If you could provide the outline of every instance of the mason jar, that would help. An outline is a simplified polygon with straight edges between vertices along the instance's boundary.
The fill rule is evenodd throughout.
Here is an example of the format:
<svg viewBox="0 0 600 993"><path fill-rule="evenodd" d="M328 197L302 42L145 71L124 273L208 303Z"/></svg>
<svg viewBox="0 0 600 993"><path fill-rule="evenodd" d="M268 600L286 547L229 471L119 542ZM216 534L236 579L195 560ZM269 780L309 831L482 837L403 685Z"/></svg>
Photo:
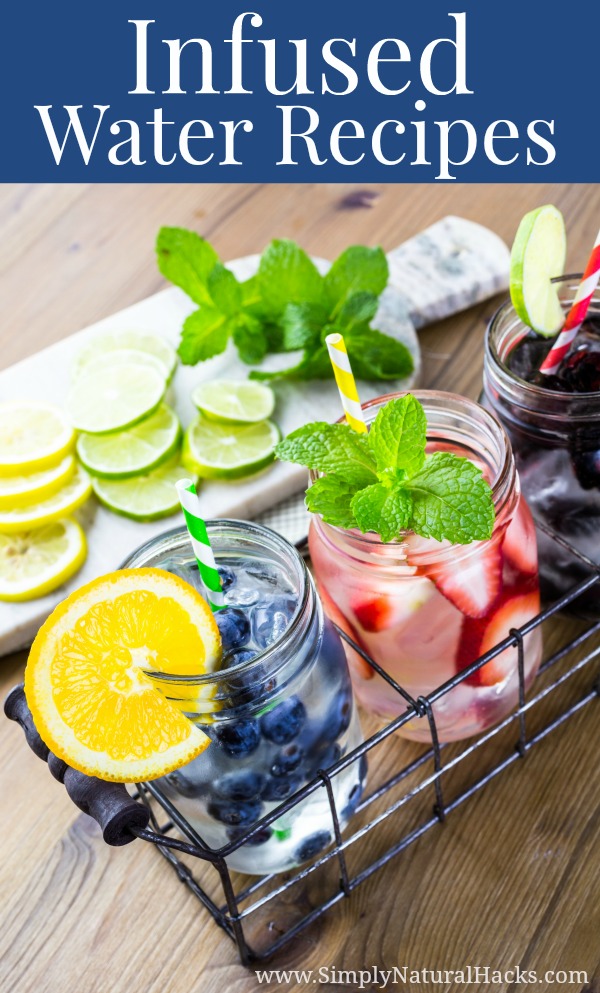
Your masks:
<svg viewBox="0 0 600 993"><path fill-rule="evenodd" d="M302 556L282 537L264 526L236 520L207 521L209 538L222 576L226 604L240 607L248 627L250 647L264 646L255 657L203 675L179 677L154 672L151 677L212 740L208 748L190 763L156 782L210 848L219 849L240 838L258 821L361 743L362 739L347 663L339 635L325 616ZM231 868L247 873L260 874L286 870L318 854L335 839L326 787L320 786L301 802L256 832L226 858ZM150 541L132 555L123 567L158 567L180 576L203 592L187 529L180 527ZM363 759L332 775L332 787L341 826L346 824L358 804L365 783L366 763Z"/></svg>
<svg viewBox="0 0 600 993"><path fill-rule="evenodd" d="M491 486L496 516L492 539L461 545L421 538L407 531L391 543L383 543L376 534L334 527L313 516L308 539L317 583L326 613L414 699L432 692L539 612L536 538L532 518L521 492L510 444L504 430L489 413L473 401L443 392L413 391L424 408L427 421L427 452L450 451L477 463ZM482 731L501 720L518 702L518 676L517 649L510 647L436 701L433 708L440 741L460 739ZM399 693L356 652L349 648L348 657L356 695L363 706L385 720L396 717L407 708ZM531 684L541 660L541 635L538 627L524 638L526 684ZM425 742L430 739L428 721L419 717L402 726L398 734ZM363 405L366 423L370 424L384 404L402 394L384 396Z"/></svg>
<svg viewBox="0 0 600 993"><path fill-rule="evenodd" d="M527 382L519 377L507 367L508 355L531 330L518 317L511 303L507 301L499 309L490 322L486 335L482 401L502 423L510 438L523 488L533 514L588 557L600 564L600 392L568 393ZM538 536L542 596L549 601L556 600L590 575L588 568L539 529ZM595 586L576 601L575 608L578 613L595 618L600 616L600 599ZM556 278L565 309L569 310L581 277L577 275ZM600 290L596 290L588 314L600 317Z"/></svg>

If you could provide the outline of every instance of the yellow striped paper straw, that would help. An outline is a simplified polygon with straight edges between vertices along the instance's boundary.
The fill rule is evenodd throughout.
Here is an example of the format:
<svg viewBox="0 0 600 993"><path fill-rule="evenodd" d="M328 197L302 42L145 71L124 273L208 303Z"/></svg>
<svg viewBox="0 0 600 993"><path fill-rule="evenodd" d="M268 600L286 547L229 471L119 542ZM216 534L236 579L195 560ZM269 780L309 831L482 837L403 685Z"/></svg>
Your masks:
<svg viewBox="0 0 600 993"><path fill-rule="evenodd" d="M367 429L348 355L343 336L338 333L332 333L327 336L325 340L328 350L346 419L349 426L359 433L367 433Z"/></svg>

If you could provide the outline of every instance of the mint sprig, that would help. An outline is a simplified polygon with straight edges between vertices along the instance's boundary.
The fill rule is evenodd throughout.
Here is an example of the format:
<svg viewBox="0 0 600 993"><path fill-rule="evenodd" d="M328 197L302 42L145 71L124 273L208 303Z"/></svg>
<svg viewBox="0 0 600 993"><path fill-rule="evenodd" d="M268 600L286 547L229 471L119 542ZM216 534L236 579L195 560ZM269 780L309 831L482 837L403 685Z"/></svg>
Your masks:
<svg viewBox="0 0 600 993"><path fill-rule="evenodd" d="M323 520L338 527L378 533L384 542L391 542L407 529L423 537L463 544L491 538L495 516L492 493L479 468L467 459L445 451L426 454L426 417L421 404L411 394L387 403L379 412L368 434L359 434L347 426L316 422L292 432L276 448L277 458L299 464L325 474L316 479L307 492L306 501L309 510L322 516Z"/></svg>
<svg viewBox="0 0 600 993"><path fill-rule="evenodd" d="M333 374L325 343L326 336L333 331L343 333L348 348L356 358L353 362L356 378L370 380L404 378L413 371L413 361L409 351L401 342L380 332L371 324L377 312L379 296L387 284L389 274L386 256L380 248L350 247L337 258L324 278L310 258L295 242L283 239L273 241L262 254L257 274L241 283L223 266L211 245L195 233L181 228L162 228L158 235L156 249L159 269L163 275L189 295L199 307L184 323L178 351L183 364L193 365L223 352L231 339L237 348L241 359L248 364L258 364L270 353L302 350L301 359L288 368L275 372L254 370L250 377L263 380L280 379L294 380L331 379Z"/></svg>

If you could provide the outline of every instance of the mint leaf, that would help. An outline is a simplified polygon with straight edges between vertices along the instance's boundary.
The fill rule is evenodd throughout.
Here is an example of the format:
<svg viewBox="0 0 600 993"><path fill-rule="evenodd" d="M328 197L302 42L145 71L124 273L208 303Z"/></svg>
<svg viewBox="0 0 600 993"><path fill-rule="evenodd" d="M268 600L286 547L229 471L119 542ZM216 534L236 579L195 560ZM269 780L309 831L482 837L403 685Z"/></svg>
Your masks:
<svg viewBox="0 0 600 993"><path fill-rule="evenodd" d="M412 476L421 468L425 460L425 452L427 424L423 406L410 394L390 401L378 412L369 432L369 444L375 458L379 473L403 469L406 475Z"/></svg>
<svg viewBox="0 0 600 993"><path fill-rule="evenodd" d="M234 324L232 336L234 343L237 347L240 359L247 364L254 364L262 361L268 351L268 342L262 325L260 321L247 314L243 314L234 320Z"/></svg>
<svg viewBox="0 0 600 993"><path fill-rule="evenodd" d="M303 302L305 303L289 303L285 308L282 314L280 323L283 334L283 346L285 350L314 347L320 345L320 335L321 329L327 320L327 310L318 304Z"/></svg>
<svg viewBox="0 0 600 993"><path fill-rule="evenodd" d="M270 317L279 318L288 303L306 303L323 304L325 297L323 279L308 255L295 243L289 240L274 240L262 254L259 265L258 282L262 298Z"/></svg>
<svg viewBox="0 0 600 993"><path fill-rule="evenodd" d="M343 528L352 528L356 526L356 521L350 505L355 493L354 487L342 476L332 474L315 480L306 492L306 506L310 512L320 514L325 522Z"/></svg>
<svg viewBox="0 0 600 993"><path fill-rule="evenodd" d="M184 365L193 365L221 353L225 350L231 328L224 315L214 308L203 307L190 315L184 322L181 340L177 351Z"/></svg>
<svg viewBox="0 0 600 993"><path fill-rule="evenodd" d="M292 462L329 474L338 473L355 489L365 487L377 481L375 464L369 448L367 435L357 433L346 425L323 422L314 422L291 433L276 446L275 453L280 460Z"/></svg>
<svg viewBox="0 0 600 993"><path fill-rule="evenodd" d="M412 508L412 502L410 494L400 485L390 489L380 482L367 487L356 493L351 503L351 508L359 528L364 533L371 531L378 533L383 542L389 542L398 536L399 532L407 528Z"/></svg>
<svg viewBox="0 0 600 993"><path fill-rule="evenodd" d="M470 461L448 452L438 452L427 457L421 470L405 483L412 497L413 507L410 526L418 534L424 537L432 537L440 541L446 539L459 544L467 544L474 540L485 540L491 537L495 516L491 491L480 470Z"/></svg>
<svg viewBox="0 0 600 993"><path fill-rule="evenodd" d="M219 262L212 270L208 278L208 289L215 307L225 315L230 316L239 312L242 304L242 294L241 287L233 273Z"/></svg>
<svg viewBox="0 0 600 993"><path fill-rule="evenodd" d="M347 298L340 310L336 318L336 323L340 330L345 332L359 325L368 324L376 314L378 307L378 299L375 294L368 292L359 292L353 294Z"/></svg>
<svg viewBox="0 0 600 993"><path fill-rule="evenodd" d="M346 332L344 336L355 376L360 379L374 380L403 379L415 369L412 356L404 344L374 329L358 329L360 330Z"/></svg>
<svg viewBox="0 0 600 993"><path fill-rule="evenodd" d="M333 263L325 277L325 286L328 300L332 308L339 309L349 296L361 292L369 292L378 297L386 286L389 276L387 258L381 248L370 248L362 246L352 246L345 250Z"/></svg>
<svg viewBox="0 0 600 993"><path fill-rule="evenodd" d="M290 381L324 380L333 378L331 363L326 346L320 346L315 352L306 351L303 359L297 365L277 371L270 372L255 370L250 374L250 378L260 381L267 381L280 379Z"/></svg>
<svg viewBox="0 0 600 993"><path fill-rule="evenodd" d="M185 229L172 227L162 227L158 233L156 245L158 268L165 277L183 290L198 304L213 304L207 286L209 275L219 261L217 254L209 243L194 232Z"/></svg>

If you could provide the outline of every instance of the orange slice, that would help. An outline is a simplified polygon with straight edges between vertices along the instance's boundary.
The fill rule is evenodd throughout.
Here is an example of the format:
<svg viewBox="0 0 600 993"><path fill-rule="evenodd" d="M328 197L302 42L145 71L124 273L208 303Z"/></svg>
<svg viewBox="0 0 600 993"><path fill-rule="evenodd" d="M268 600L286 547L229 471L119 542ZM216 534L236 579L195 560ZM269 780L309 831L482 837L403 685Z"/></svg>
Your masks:
<svg viewBox="0 0 600 993"><path fill-rule="evenodd" d="M207 747L211 740L162 694L144 670L194 676L216 669L220 655L220 635L208 603L186 582L162 570L149 568L115 571L84 586L60 604L41 627L31 649L25 675L25 693L38 732L51 751L78 770L105 780L132 782L157 778L193 759Z"/></svg>

